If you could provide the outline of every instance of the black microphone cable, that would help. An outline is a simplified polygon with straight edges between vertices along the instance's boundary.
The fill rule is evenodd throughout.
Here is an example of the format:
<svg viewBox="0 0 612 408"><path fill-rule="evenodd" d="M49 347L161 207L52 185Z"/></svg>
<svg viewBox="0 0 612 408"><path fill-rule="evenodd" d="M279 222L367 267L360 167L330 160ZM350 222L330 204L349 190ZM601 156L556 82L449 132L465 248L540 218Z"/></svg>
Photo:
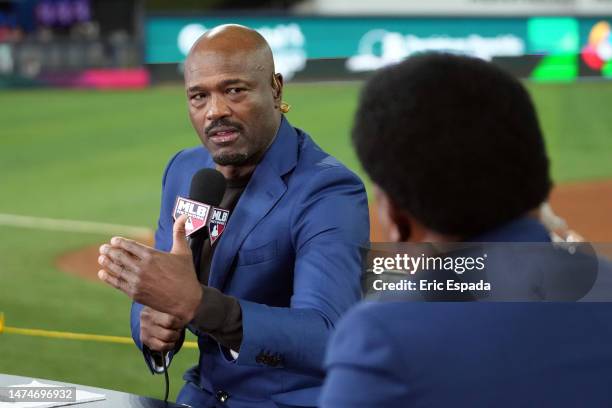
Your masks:
<svg viewBox="0 0 612 408"><path fill-rule="evenodd" d="M165 385L164 403L166 404L168 403L169 391L169 379L168 368L165 356L164 356L162 352L162 358L164 371Z"/></svg>

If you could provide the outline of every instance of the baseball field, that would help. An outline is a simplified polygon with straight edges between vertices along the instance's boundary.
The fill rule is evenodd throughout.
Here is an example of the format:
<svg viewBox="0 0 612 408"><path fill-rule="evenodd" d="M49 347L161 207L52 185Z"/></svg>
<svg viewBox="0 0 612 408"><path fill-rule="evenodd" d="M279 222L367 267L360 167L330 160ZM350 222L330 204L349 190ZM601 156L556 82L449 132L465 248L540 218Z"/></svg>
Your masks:
<svg viewBox="0 0 612 408"><path fill-rule="evenodd" d="M5 313L7 327L28 328L129 337L129 300L123 295L84 275L95 268L95 251L82 252L107 240L114 234L141 234L129 227L154 228L158 211L161 173L169 157L178 149L199 144L188 120L183 91L178 85L137 91L85 91L49 90L1 91L0 97L0 311ZM552 198L553 205L577 230L590 239L612 242L612 116L612 82L579 82L562 84L529 83L542 122L557 187ZM116 389L159 398L163 397L163 377L150 375L139 352L131 345L27 336L7 332L0 335L0 373L39 377ZM331 84L288 84L284 99L293 106L288 118L296 126L306 129L320 145L365 178L350 146L349 134L360 83ZM185 348L175 359L170 370L173 400L181 383L182 372L197 361L197 351ZM64 269L74 268L76 258L84 273L68 273Z"/></svg>

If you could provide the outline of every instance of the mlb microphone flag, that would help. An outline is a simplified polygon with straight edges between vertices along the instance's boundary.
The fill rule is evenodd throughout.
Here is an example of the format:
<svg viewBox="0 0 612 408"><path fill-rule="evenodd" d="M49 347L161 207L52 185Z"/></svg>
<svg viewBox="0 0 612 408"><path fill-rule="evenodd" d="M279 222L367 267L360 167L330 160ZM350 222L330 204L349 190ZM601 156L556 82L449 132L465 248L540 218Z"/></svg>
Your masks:
<svg viewBox="0 0 612 408"><path fill-rule="evenodd" d="M228 221L230 211L221 208L213 207L207 204L201 203L197 201L178 196L176 202L173 212L173 217L175 221L181 214L187 214L188 218L185 225L186 237L191 235L208 225L209 241L211 246L215 243L224 231ZM211 214L209 222L207 224L208 215Z"/></svg>
<svg viewBox="0 0 612 408"><path fill-rule="evenodd" d="M211 218L208 225L210 244L212 247L215 242L221 235L225 229L229 216L229 212L230 211L214 207L213 206Z"/></svg>
<svg viewBox="0 0 612 408"><path fill-rule="evenodd" d="M186 236L189 236L206 226L206 223L211 207L212 206L178 196L176 202L175 207L173 212L173 216L175 220L182 214L186 214L188 218L185 225L186 232Z"/></svg>

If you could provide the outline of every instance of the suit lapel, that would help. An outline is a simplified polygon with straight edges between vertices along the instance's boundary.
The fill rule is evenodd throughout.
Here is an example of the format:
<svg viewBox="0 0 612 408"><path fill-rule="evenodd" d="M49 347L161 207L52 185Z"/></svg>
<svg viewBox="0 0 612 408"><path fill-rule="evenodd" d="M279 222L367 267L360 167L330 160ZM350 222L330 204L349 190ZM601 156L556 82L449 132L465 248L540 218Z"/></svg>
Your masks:
<svg viewBox="0 0 612 408"><path fill-rule="evenodd" d="M209 281L209 286L222 289L230 272L237 252L248 235L255 227L271 210L284 194L287 188L282 176L295 167L297 159L297 152L298 144L296 131L283 119L275 140L254 172L249 182L232 213L226 228L218 242L213 256Z"/></svg>

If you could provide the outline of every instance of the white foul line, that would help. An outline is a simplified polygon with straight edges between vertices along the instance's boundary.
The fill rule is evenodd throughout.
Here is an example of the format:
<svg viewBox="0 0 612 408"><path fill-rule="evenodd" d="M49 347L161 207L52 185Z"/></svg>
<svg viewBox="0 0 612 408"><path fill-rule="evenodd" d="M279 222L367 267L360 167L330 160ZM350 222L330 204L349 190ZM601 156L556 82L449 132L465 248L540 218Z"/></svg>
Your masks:
<svg viewBox="0 0 612 408"><path fill-rule="evenodd" d="M36 217L19 215L0 213L0 226L7 226L59 231L90 233L101 234L122 234L134 237L139 237L152 234L152 230L144 227L129 226L114 224L85 221Z"/></svg>

